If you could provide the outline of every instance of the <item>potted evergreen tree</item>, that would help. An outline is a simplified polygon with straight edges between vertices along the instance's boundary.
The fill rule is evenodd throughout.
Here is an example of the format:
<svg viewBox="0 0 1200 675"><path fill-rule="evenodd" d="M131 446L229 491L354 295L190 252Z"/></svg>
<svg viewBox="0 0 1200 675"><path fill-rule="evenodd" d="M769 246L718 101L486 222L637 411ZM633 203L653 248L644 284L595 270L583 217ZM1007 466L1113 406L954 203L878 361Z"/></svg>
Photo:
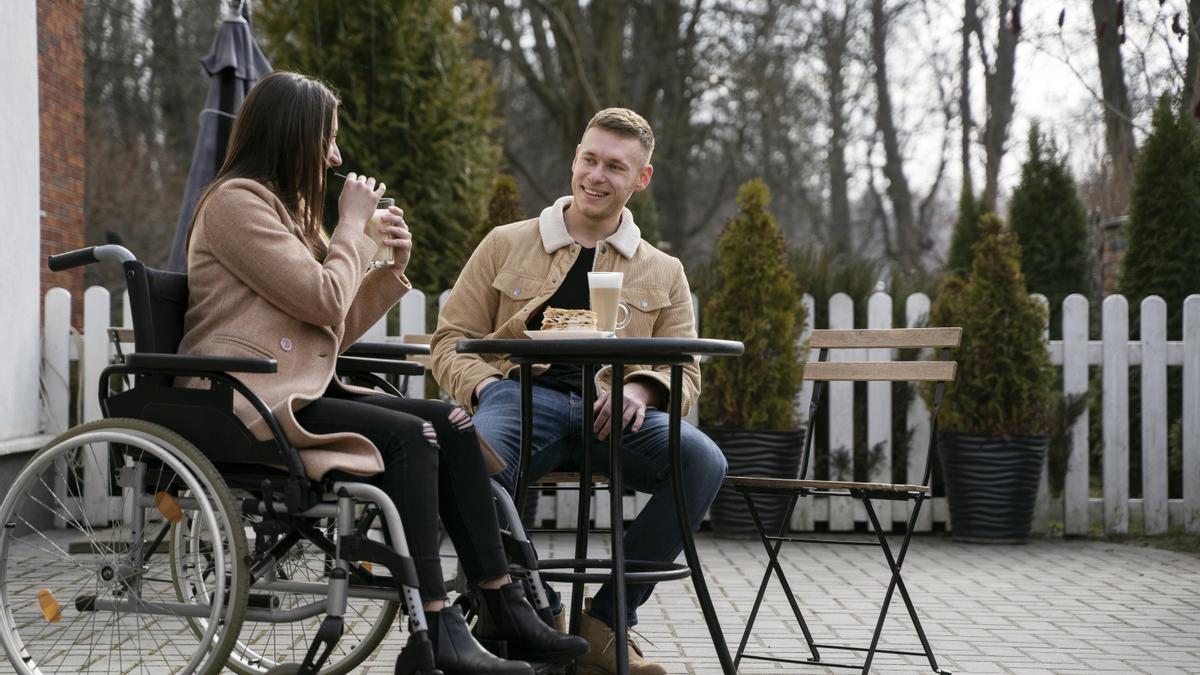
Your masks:
<svg viewBox="0 0 1200 675"><path fill-rule="evenodd" d="M767 209L770 197L766 184L756 179L741 186L737 199L739 213L730 219L718 242L712 292L702 314L705 336L742 340L745 346L744 356L734 359L715 359L705 364L701 414L707 432L721 448L729 463L729 475L796 478L804 431L797 428L796 400L801 384L802 366L798 342L804 322L804 312L787 259L787 247L779 227ZM751 537L756 533L743 498L729 487L723 487L711 510L713 531L720 536ZM767 530L780 527L787 498L755 500Z"/></svg>
<svg viewBox="0 0 1200 675"><path fill-rule="evenodd" d="M932 325L963 327L962 346L954 353L959 366L956 382L948 389L939 420L938 450L949 502L951 525L955 539L995 543L1025 541L1029 538L1035 499L1048 445L1053 412L1058 409L1053 387L1054 373L1042 338L1048 317L1045 308L1028 294L1020 267L1020 248L1015 234L993 213L982 217L969 277L949 276L943 283L931 312Z"/></svg>

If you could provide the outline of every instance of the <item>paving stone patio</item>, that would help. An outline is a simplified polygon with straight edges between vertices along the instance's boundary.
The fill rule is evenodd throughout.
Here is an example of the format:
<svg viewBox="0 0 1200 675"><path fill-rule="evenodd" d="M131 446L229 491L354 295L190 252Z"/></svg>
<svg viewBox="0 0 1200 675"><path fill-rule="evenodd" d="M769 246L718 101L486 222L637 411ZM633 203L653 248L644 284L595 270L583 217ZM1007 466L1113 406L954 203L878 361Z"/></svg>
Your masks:
<svg viewBox="0 0 1200 675"><path fill-rule="evenodd" d="M945 536L932 535L915 539L905 567L905 577L941 667L956 673L1200 673L1200 557L1161 550L1102 542L1046 540L1019 546L965 545ZM888 576L875 547L793 545L785 549L783 564L818 642L868 645ZM665 664L673 674L704 675L721 673L703 619L689 582L662 584L640 613L639 630L648 656ZM728 643L735 650L765 567L762 546L756 541L719 540L703 533L696 538ZM800 660L808 656L802 636L778 584L772 584L747 651ZM901 601L896 597L884 633L884 648L920 650ZM357 672L390 675L405 637L398 629ZM744 674L854 672L846 670L744 659L738 671ZM928 662L921 656L879 655L872 673L930 673ZM543 557L571 557L574 541L565 535L536 535ZM857 654L823 649L823 659L855 662ZM444 547L448 572L454 567L453 551ZM597 544L591 554L606 555L606 547ZM182 623L176 637L191 637Z"/></svg>
<svg viewBox="0 0 1200 675"><path fill-rule="evenodd" d="M1200 557L1159 550L1112 543L1050 540L1019 546L966 545L942 535L915 539L905 566L905 577L941 667L956 673L1200 673ZM818 641L868 644L888 575L875 547L792 545L784 550L784 565ZM698 675L720 672L695 596L686 582L665 583L641 611L639 629L648 655L665 664L671 673ZM735 650L765 567L762 546L756 541L719 540L702 533L697 541L727 640ZM783 594L772 585L747 651L804 659L808 652ZM920 650L901 601L896 597L884 633L885 647ZM739 673L813 673L854 671L743 659ZM888 673L931 672L924 657L882 655L871 672ZM403 638L398 634L363 668L366 673L389 673ZM568 556L573 543L558 534L540 544L543 556ZM835 652L823 657L844 662L855 655Z"/></svg>

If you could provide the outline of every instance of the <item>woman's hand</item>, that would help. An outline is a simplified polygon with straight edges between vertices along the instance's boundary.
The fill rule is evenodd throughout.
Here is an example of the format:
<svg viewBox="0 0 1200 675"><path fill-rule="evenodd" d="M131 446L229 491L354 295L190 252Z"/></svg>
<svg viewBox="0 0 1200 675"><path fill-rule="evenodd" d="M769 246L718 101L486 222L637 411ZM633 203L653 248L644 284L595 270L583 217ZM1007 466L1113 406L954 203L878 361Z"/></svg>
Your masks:
<svg viewBox="0 0 1200 675"><path fill-rule="evenodd" d="M384 225L380 230L385 237L382 243L393 248L394 265L400 273L404 270L410 258L412 245L412 235L403 218L403 210L393 205L382 217Z"/></svg>
<svg viewBox="0 0 1200 675"><path fill-rule="evenodd" d="M351 227L361 231L373 215L379 200L383 195L386 189L383 183L376 184L375 178L355 174L352 172L348 174L339 197L339 225Z"/></svg>

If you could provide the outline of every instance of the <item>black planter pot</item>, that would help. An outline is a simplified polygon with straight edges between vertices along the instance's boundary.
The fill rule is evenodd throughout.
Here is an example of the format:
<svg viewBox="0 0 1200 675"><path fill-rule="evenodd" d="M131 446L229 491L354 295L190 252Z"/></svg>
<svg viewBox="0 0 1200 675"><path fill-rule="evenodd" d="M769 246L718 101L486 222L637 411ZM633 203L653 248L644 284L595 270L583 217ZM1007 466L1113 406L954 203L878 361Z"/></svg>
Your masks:
<svg viewBox="0 0 1200 675"><path fill-rule="evenodd" d="M948 497L952 534L956 540L985 543L1023 543L1029 539L1040 478L1049 442L1048 435L1028 436L1005 439L985 435L941 432L938 439L938 450Z"/></svg>
<svg viewBox="0 0 1200 675"><path fill-rule="evenodd" d="M704 428L704 432L721 448L727 460L729 476L792 478L797 476L805 433L804 429L785 431L757 431L726 428ZM723 484L710 510L712 530L716 536L727 538L757 538L757 531L743 496L727 485ZM754 503L768 533L777 532L785 514L788 496L754 495Z"/></svg>

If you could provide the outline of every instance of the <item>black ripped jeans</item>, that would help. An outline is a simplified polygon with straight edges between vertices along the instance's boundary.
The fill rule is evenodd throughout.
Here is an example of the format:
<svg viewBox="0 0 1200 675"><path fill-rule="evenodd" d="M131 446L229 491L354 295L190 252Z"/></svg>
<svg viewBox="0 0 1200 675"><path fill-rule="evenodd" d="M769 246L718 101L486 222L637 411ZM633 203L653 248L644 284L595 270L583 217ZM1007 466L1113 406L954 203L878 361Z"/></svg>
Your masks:
<svg viewBox="0 0 1200 675"><path fill-rule="evenodd" d="M423 602L447 599L438 548L439 540L437 520L439 515L471 582L498 578L507 573L507 563L502 544L489 479L485 471L481 451L471 419L463 409L438 400L408 399L387 395L356 395L330 386L323 397L295 412L295 418L305 430L315 434L351 432L365 436L380 450L385 466L383 473L365 478L334 472L334 479L363 481L378 486L391 497L400 513L411 555L416 565Z"/></svg>

